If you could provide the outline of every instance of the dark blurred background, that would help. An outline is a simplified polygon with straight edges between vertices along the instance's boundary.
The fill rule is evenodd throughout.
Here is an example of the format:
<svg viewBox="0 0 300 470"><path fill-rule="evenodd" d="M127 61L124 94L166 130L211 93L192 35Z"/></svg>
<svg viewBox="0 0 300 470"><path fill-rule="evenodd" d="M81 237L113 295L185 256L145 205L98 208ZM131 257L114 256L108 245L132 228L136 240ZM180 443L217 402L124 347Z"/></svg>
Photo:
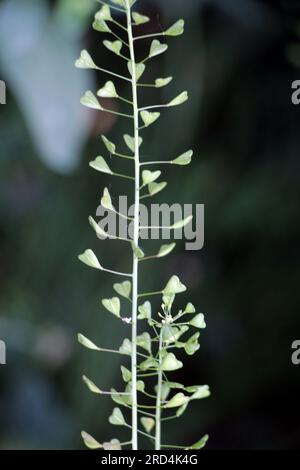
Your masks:
<svg viewBox="0 0 300 470"><path fill-rule="evenodd" d="M157 262L148 262L141 282L148 290L161 288L171 274L178 273L190 289L181 301L191 300L206 315L208 326L201 336L201 349L198 355L185 359L186 367L173 377L187 383L209 383L212 390L211 398L193 404L179 423L171 422L165 429L169 442L190 444L207 432L211 435L208 449L297 449L300 443L299 367L291 364L291 343L300 337L299 300L300 271L298 253L300 230L299 187L300 110L291 103L291 82L300 78L300 1L218 0L139 0L135 9L152 17L152 29L166 26L182 16L187 22L185 37L171 40L168 54L154 60L147 78L174 75L175 81L166 89L145 94L145 103L169 99L184 89L189 89L191 98L188 105L164 113L160 123L146 131L142 158L171 159L192 146L196 150L193 164L182 171L179 166L168 170L169 187L154 202L204 203L206 207L205 248L198 252L185 252L183 243L177 247L176 254ZM94 398L82 383L81 375L86 372L102 389L120 385L120 358L99 355L79 348L75 334L80 331L105 347L119 345L125 328L100 308L100 299L111 295L113 278L87 269L77 261L77 255L86 248L93 248L106 265L122 270L128 267L130 253L122 244L97 241L87 223L87 216L95 213L104 186L108 185L114 197L128 191L130 185L97 174L89 169L88 162L104 150L98 136L103 132L121 146L127 123L106 115L83 110L78 99L88 87L96 91L107 79L106 75L76 70L73 65L82 48L89 48L98 64L118 71L119 61L101 47L102 36L91 30L92 17L99 5L91 0L3 0L0 4L0 78L7 83L7 104L0 107L0 285L0 339L7 342L7 366L0 366L0 449L81 448L80 430L85 429L101 441L121 435L106 422L113 405L109 398ZM147 41L137 52L142 58L146 55L148 45Z"/></svg>

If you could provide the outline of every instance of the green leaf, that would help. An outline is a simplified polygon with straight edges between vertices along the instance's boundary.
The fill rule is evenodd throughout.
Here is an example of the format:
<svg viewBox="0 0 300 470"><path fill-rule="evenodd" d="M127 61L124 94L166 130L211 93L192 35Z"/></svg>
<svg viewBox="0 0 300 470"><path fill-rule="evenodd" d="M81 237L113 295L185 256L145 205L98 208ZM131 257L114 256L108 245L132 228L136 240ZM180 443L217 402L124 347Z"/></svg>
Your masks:
<svg viewBox="0 0 300 470"><path fill-rule="evenodd" d="M87 448L94 450L97 449L101 449L103 446L90 435L87 432L83 431L81 432L81 436Z"/></svg>
<svg viewBox="0 0 300 470"><path fill-rule="evenodd" d="M178 339L190 328L187 326L176 327L168 325L164 325L162 330L164 342L170 344L170 343L178 341Z"/></svg>
<svg viewBox="0 0 300 470"><path fill-rule="evenodd" d="M136 338L136 345L144 349L151 354L151 338L149 333L146 332Z"/></svg>
<svg viewBox="0 0 300 470"><path fill-rule="evenodd" d="M167 44L163 44L158 40L156 39L152 41L149 54L149 58L151 58L159 55L163 53L168 49L168 45Z"/></svg>
<svg viewBox="0 0 300 470"><path fill-rule="evenodd" d="M142 392L145 390L145 384L142 380L138 380L136 383L136 385L137 391Z"/></svg>
<svg viewBox="0 0 300 470"><path fill-rule="evenodd" d="M80 55L79 59L77 59L74 66L80 69L96 69L98 68L90 55L87 50L82 50Z"/></svg>
<svg viewBox="0 0 300 470"><path fill-rule="evenodd" d="M125 338L120 348L119 347L119 352L122 354L131 356L132 350L132 344L130 340L126 338Z"/></svg>
<svg viewBox="0 0 300 470"><path fill-rule="evenodd" d="M182 166L190 164L192 159L193 153L193 151L191 150L189 150L172 161L172 164L180 165Z"/></svg>
<svg viewBox="0 0 300 470"><path fill-rule="evenodd" d="M114 290L120 295L125 298L130 299L131 289L131 282L129 281L125 281L121 283L115 283L113 286Z"/></svg>
<svg viewBox="0 0 300 470"><path fill-rule="evenodd" d="M162 333L163 341L168 344L169 344L176 341L176 333L180 332L179 331L179 329L170 325L167 324L162 327Z"/></svg>
<svg viewBox="0 0 300 470"><path fill-rule="evenodd" d="M142 173L142 178L144 186L145 185L147 185L155 181L160 177L161 173L161 171L155 171L153 172L148 170L144 170Z"/></svg>
<svg viewBox="0 0 300 470"><path fill-rule="evenodd" d="M114 408L112 415L109 418L109 420L110 424L120 426L125 426L126 424L126 422L122 413L120 409L118 408Z"/></svg>
<svg viewBox="0 0 300 470"><path fill-rule="evenodd" d="M123 406L126 402L126 404L131 406L132 404L132 382L129 382L126 387L125 391L127 395L123 395L124 398L125 396L125 400L123 397L124 404L123 402ZM141 380L137 380L136 385L136 390L142 392L144 391L145 387L145 383Z"/></svg>
<svg viewBox="0 0 300 470"><path fill-rule="evenodd" d="M107 174L113 174L113 173L102 156L98 156L95 160L89 163L89 166L97 171Z"/></svg>
<svg viewBox="0 0 300 470"><path fill-rule="evenodd" d="M199 350L200 346L198 342L198 339L200 335L199 331L198 333L196 333L185 343L184 347L186 354L191 355L192 355Z"/></svg>
<svg viewBox="0 0 300 470"><path fill-rule="evenodd" d="M92 26L94 27L92 28L98 32L105 33L110 33L111 31L109 27L105 21L101 19L95 19Z"/></svg>
<svg viewBox="0 0 300 470"><path fill-rule="evenodd" d="M146 127L148 127L160 118L160 113L158 112L149 112L145 110L143 111L141 111L140 116L141 114L141 119L142 119Z"/></svg>
<svg viewBox="0 0 300 470"><path fill-rule="evenodd" d="M184 309L184 313L191 314L195 313L196 310L193 304L189 302L186 306L185 311Z"/></svg>
<svg viewBox="0 0 300 470"><path fill-rule="evenodd" d="M203 448L204 448L210 436L206 435L205 436L193 445L191 447L187 447L185 450L199 450Z"/></svg>
<svg viewBox="0 0 300 470"><path fill-rule="evenodd" d="M167 404L163 406L165 407L163 408L174 408L179 407L186 404L190 399L190 398L186 396L181 392L179 392L169 400Z"/></svg>
<svg viewBox="0 0 300 470"><path fill-rule="evenodd" d="M97 95L98 96L101 98L118 98L118 94L117 94L115 86L113 82L111 81L107 81L104 86L100 89L98 90Z"/></svg>
<svg viewBox="0 0 300 470"><path fill-rule="evenodd" d="M88 379L84 374L82 378L85 384L86 384L90 391L96 394L102 394L102 391L89 379Z"/></svg>
<svg viewBox="0 0 300 470"><path fill-rule="evenodd" d="M116 150L116 145L112 142L105 137L107 136L102 135L101 138L106 148L111 154L115 154Z"/></svg>
<svg viewBox="0 0 300 470"><path fill-rule="evenodd" d="M141 25L149 22L150 20L151 19L147 16L141 14L137 12L132 12L132 17L136 25Z"/></svg>
<svg viewBox="0 0 300 470"><path fill-rule="evenodd" d="M171 390L167 383L163 383L161 389L161 399L162 401L166 401L171 391ZM155 387L156 392L157 392L157 388Z"/></svg>
<svg viewBox="0 0 300 470"><path fill-rule="evenodd" d="M178 417L182 416L186 410L188 405L188 403L187 403L183 405L177 410L176 415Z"/></svg>
<svg viewBox="0 0 300 470"><path fill-rule="evenodd" d="M83 335L82 334L78 334L78 341L80 344L88 349L99 351L100 351L100 348L97 346L91 341Z"/></svg>
<svg viewBox="0 0 300 470"><path fill-rule="evenodd" d="M189 324L197 328L204 329L206 328L206 324L205 322L204 315L202 313L198 313L189 323Z"/></svg>
<svg viewBox="0 0 300 470"><path fill-rule="evenodd" d="M183 363L181 361L177 360L176 356L172 353L168 353L164 358L162 361L160 368L160 370L165 371L172 371L177 370L183 367Z"/></svg>
<svg viewBox="0 0 300 470"><path fill-rule="evenodd" d="M174 302L175 298L175 295L173 294L171 295L163 295L163 303L168 310L170 311Z"/></svg>
<svg viewBox="0 0 300 470"><path fill-rule="evenodd" d="M103 196L102 196L101 200L101 204L105 209L110 210L115 210L113 205L112 202L110 194L108 188L104 188Z"/></svg>
<svg viewBox="0 0 300 470"><path fill-rule="evenodd" d="M106 233L98 224L90 215L88 219L91 226L95 231L98 236L102 238L107 238L107 234Z"/></svg>
<svg viewBox="0 0 300 470"><path fill-rule="evenodd" d="M162 245L157 256L158 256L158 258L164 257L171 253L174 249L176 247L176 243L171 243L173 244Z"/></svg>
<svg viewBox="0 0 300 470"><path fill-rule="evenodd" d="M95 269L103 270L103 269L94 253L91 249L87 249L84 253L78 256L78 259L83 263L86 265Z"/></svg>
<svg viewBox="0 0 300 470"><path fill-rule="evenodd" d="M183 384L175 382L166 382L166 383L170 389L183 389L185 388Z"/></svg>
<svg viewBox="0 0 300 470"><path fill-rule="evenodd" d="M162 383L161 390L161 401L166 401L170 392L170 388L168 387L167 383ZM157 384L154 388L156 393L158 392L158 389Z"/></svg>
<svg viewBox="0 0 300 470"><path fill-rule="evenodd" d="M140 259L144 258L145 255L141 248L137 246L133 241L131 244L133 252L136 257L136 258Z"/></svg>
<svg viewBox="0 0 300 470"><path fill-rule="evenodd" d="M208 385L204 385L200 386L193 386L187 387L184 389L188 392L193 394L190 398L193 400L203 399L209 397L211 394Z"/></svg>
<svg viewBox="0 0 300 470"><path fill-rule="evenodd" d="M149 301L145 301L144 304L138 307L139 314L138 317L139 320L146 319L150 319L152 314L151 304Z"/></svg>
<svg viewBox="0 0 300 470"><path fill-rule="evenodd" d="M140 79L144 72L146 68L145 64L141 63L137 63L139 64L135 64L135 68L136 80L137 81ZM133 78L133 72L132 61L129 61L128 64L128 69L130 73L130 74Z"/></svg>
<svg viewBox="0 0 300 470"><path fill-rule="evenodd" d="M155 425L155 420L153 418L143 417L140 420L142 425L147 433L151 433L151 432Z"/></svg>
<svg viewBox="0 0 300 470"><path fill-rule="evenodd" d="M128 395L119 394L116 390L112 388L111 391L111 397L114 402L119 405L124 406L131 404L130 396Z"/></svg>
<svg viewBox="0 0 300 470"><path fill-rule="evenodd" d="M176 229L180 229L186 226L192 221L193 217L191 214L190 216L189 216L182 220L177 222L169 228L176 230Z"/></svg>
<svg viewBox="0 0 300 470"><path fill-rule="evenodd" d="M98 110L102 110L103 109L98 100L96 96L90 91L86 91L85 95L80 99L80 102L82 105L92 109Z"/></svg>
<svg viewBox="0 0 300 470"><path fill-rule="evenodd" d="M104 40L103 43L104 46L110 51L114 53L119 56L122 48L122 42L118 40L114 41L113 42L108 40Z"/></svg>
<svg viewBox="0 0 300 470"><path fill-rule="evenodd" d="M179 36L183 34L184 32L184 27L185 23L183 19L180 19L168 29L166 30L164 34L168 36Z"/></svg>
<svg viewBox="0 0 300 470"><path fill-rule="evenodd" d="M126 382L130 382L131 380L132 375L130 369L129 371L126 367L122 366L121 367L122 377L125 383Z"/></svg>
<svg viewBox="0 0 300 470"><path fill-rule="evenodd" d="M184 103L188 100L188 92L186 91L184 91L170 102L169 102L167 106L169 107L173 107L178 106Z"/></svg>
<svg viewBox="0 0 300 470"><path fill-rule="evenodd" d="M120 300L118 297L115 297L107 299L102 299L102 305L111 313L120 318Z"/></svg>
<svg viewBox="0 0 300 470"><path fill-rule="evenodd" d="M150 195L153 196L157 194L163 190L167 186L167 182L162 182L158 183L154 182L148 185L148 190Z"/></svg>
<svg viewBox="0 0 300 470"><path fill-rule="evenodd" d="M179 276L173 276L171 277L163 291L163 294L166 295L171 295L181 293L186 291L186 286L182 284L178 277Z"/></svg>
<svg viewBox="0 0 300 470"><path fill-rule="evenodd" d="M113 439L109 442L104 442L103 445L103 449L106 450L122 450L122 448L119 440L117 439Z"/></svg>
<svg viewBox="0 0 300 470"><path fill-rule="evenodd" d="M167 77L165 78L159 78L155 80L155 87L157 88L161 88L167 86L173 79L173 77Z"/></svg>
<svg viewBox="0 0 300 470"><path fill-rule="evenodd" d="M113 19L111 15L111 11L109 6L107 5L103 5L101 9L95 14L95 20L112 21Z"/></svg>
<svg viewBox="0 0 300 470"><path fill-rule="evenodd" d="M126 144L129 149L134 153L135 151L135 139L131 136L127 134L126 133L123 137ZM142 137L139 137L139 148L142 145L143 141Z"/></svg>
<svg viewBox="0 0 300 470"><path fill-rule="evenodd" d="M140 369L141 371L145 371L151 369L157 369L158 367L158 362L153 358L149 358L147 359L141 363L140 364Z"/></svg>

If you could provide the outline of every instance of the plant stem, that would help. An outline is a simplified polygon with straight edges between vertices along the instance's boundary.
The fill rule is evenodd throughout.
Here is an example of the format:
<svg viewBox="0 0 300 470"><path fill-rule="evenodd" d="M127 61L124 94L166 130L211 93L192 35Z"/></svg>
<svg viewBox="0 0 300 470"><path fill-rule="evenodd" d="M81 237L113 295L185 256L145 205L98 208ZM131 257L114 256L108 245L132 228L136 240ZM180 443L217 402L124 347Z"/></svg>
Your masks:
<svg viewBox="0 0 300 470"><path fill-rule="evenodd" d="M151 38L163 36L166 34L163 32L159 32L161 33L146 34L148 35L136 36L134 39L135 41L140 40Z"/></svg>
<svg viewBox="0 0 300 470"><path fill-rule="evenodd" d="M161 450L161 403L162 381L162 373L160 365L161 365L161 354L163 343L162 330L162 328L160 332L159 343L159 357L158 378L157 390L156 405L156 422L155 443L155 450Z"/></svg>
<svg viewBox="0 0 300 470"><path fill-rule="evenodd" d="M126 9L127 21L128 39L130 52L130 56L132 64L132 95L134 119L134 147L135 169L135 206L134 215L134 235L133 240L136 246L138 246L139 238L139 226L140 182L139 133L139 112L137 86L136 64L131 15L131 8L128 0L126 0ZM132 450L138 450L138 415L137 392L137 346L136 342L137 334L137 313L138 291L138 259L133 252L133 267L132 276L133 280L132 287L132 350L131 363L132 385Z"/></svg>
<svg viewBox="0 0 300 470"><path fill-rule="evenodd" d="M172 164L172 161L154 161L150 162L145 162L141 163L141 166L153 165L166 164Z"/></svg>

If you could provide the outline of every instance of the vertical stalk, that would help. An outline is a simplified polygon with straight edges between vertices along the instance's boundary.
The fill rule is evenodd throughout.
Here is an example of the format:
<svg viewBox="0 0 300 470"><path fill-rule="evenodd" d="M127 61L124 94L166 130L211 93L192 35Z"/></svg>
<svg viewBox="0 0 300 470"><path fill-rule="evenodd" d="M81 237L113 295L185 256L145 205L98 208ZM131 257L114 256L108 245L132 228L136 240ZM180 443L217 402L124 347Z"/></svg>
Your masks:
<svg viewBox="0 0 300 470"><path fill-rule="evenodd" d="M127 27L130 52L130 57L132 64L132 91L133 103L134 125L134 147L135 169L135 194L134 227L134 234L133 241L137 247L139 243L139 225L140 185L140 170L139 147L139 114L138 103L137 84L136 65L134 45L131 15L131 8L128 0L126 0ZM137 393L137 389L136 385L137 381L137 348L136 344L137 330L137 310L138 288L138 260L133 252L133 269L132 273L133 277L132 294L132 351L131 362L132 384L132 450L138 450L138 444L137 431L138 426Z"/></svg>
<svg viewBox="0 0 300 470"><path fill-rule="evenodd" d="M161 353L163 344L163 340L162 333L163 328L162 327L160 331L159 346L159 359L158 380L157 388L156 407L156 422L155 443L155 450L161 450L161 403L162 381L162 370L160 369L161 363Z"/></svg>

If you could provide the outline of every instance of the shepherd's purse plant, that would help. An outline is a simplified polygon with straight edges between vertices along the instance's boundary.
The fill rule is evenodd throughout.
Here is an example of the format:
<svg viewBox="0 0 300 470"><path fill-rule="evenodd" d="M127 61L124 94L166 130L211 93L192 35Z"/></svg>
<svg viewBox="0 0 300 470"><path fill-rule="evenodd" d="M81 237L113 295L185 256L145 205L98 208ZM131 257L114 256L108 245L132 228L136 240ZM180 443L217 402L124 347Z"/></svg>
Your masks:
<svg viewBox="0 0 300 470"><path fill-rule="evenodd" d="M112 284L117 295L102 300L102 306L118 320L131 327L131 338L125 338L121 346L114 349L99 346L82 334L78 335L79 343L85 347L103 354L113 353L131 361L120 366L125 389L119 392L112 388L108 391L103 391L89 378L83 375L83 380L90 391L98 395L109 394L116 405L108 421L113 425L127 427L130 432L130 440L122 443L117 438L101 443L85 431L81 434L87 448L94 449L119 450L128 446L135 450L140 448L140 438L147 437L157 451L163 448L200 449L204 447L208 438L207 434L193 445L172 445L162 440L162 423L180 417L192 401L210 396L208 385L184 385L169 379L168 374L182 368L183 364L174 353L183 350L188 356L198 352L200 331L206 327L203 313L197 313L193 304L189 303L179 311L175 311L174 303L176 295L185 292L186 288L177 275L173 275L158 292L140 292L139 275L141 269L145 269L147 260L165 258L175 247L175 243L162 245L155 254L146 255L140 246L140 232L142 228L140 220L140 201L152 198L164 189L167 183L159 180L162 171L148 169L164 164L183 166L190 164L193 154L190 150L169 161L141 161L140 150L143 143L142 132L159 119L161 109L179 106L188 101L188 93L184 91L164 105L140 106L140 95L145 88L163 88L171 82L172 77L158 78L152 83L142 83L142 78L149 60L166 52L168 45L159 39L180 36L184 31L184 21L181 19L164 31L152 34L136 35L136 28L149 22L150 18L134 10L136 0L112 0L110 4L100 1L101 7L95 16L93 27L97 32L111 36L103 41L103 45L122 60L127 62L128 74L121 75L98 66L87 51L83 50L75 66L81 69L93 69L125 82L131 87L131 98L125 98L119 95L117 85L110 79L96 94L88 90L80 101L83 105L98 111L116 114L129 120L132 129L124 137L124 142L129 151L122 153L118 151L116 145L103 135L102 140L106 150L114 159L113 163L116 168L118 158L127 160L129 169L126 175L112 169L101 155L89 164L94 170L107 174L108 178L114 177L126 178L132 183L134 194L134 216L130 218L117 212L108 188L104 189L101 203L104 208L130 220L133 225L133 240L105 232L93 218L89 217L90 225L99 237L118 240L127 245L132 254L132 269L128 274L103 267L95 253L90 248L78 257L87 266L126 280ZM122 112L107 108L103 103L106 98L117 99L131 110ZM136 44L148 39L150 47L148 56L144 59L137 58ZM160 309L153 309L149 299L155 296L163 296ZM172 225L169 229L179 229L191 222L191 216ZM130 317L124 317L124 302L131 307ZM143 331L143 323L147 331Z"/></svg>

